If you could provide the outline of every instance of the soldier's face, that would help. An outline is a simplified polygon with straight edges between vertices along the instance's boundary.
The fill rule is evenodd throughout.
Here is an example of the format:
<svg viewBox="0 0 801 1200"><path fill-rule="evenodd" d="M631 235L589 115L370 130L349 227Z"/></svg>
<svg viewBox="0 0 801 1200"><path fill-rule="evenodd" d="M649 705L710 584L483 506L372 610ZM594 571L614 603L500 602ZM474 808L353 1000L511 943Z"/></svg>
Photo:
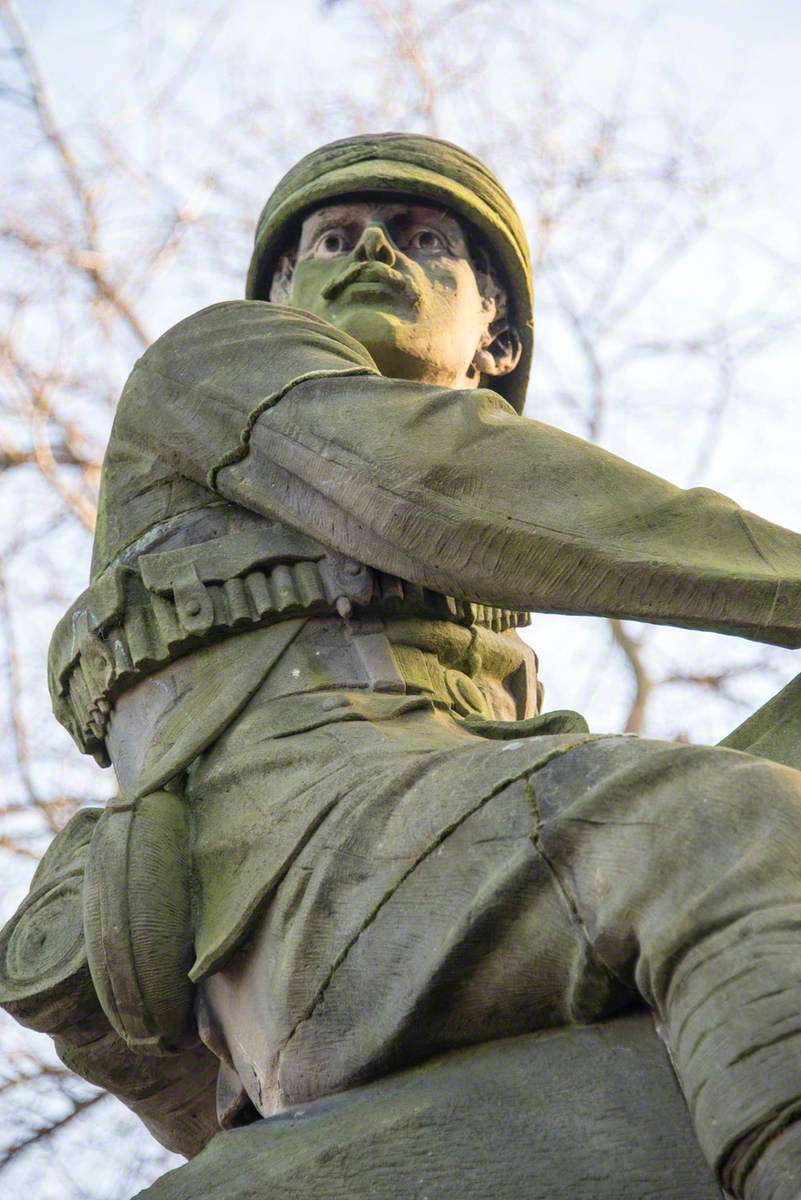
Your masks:
<svg viewBox="0 0 801 1200"><path fill-rule="evenodd" d="M480 293L465 234L457 218L447 211L412 202L354 201L323 206L304 219L291 286L290 304L325 318L366 346L384 375L461 387L476 386L479 377L471 365L478 349L490 340L488 330L495 316L496 304Z"/></svg>

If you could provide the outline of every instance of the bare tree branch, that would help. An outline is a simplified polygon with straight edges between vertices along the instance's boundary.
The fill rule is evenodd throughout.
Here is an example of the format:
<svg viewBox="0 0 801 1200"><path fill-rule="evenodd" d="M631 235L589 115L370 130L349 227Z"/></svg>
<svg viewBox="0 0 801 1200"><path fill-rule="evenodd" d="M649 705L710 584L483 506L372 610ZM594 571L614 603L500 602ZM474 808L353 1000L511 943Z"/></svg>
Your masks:
<svg viewBox="0 0 801 1200"><path fill-rule="evenodd" d="M0 635L4 644L8 673L8 686L12 733L14 740L18 773L29 802L41 812L53 832L57 831L59 826L53 815L51 807L39 794L33 778L30 748L20 701L25 692L19 662L4 563L0 559Z"/></svg>
<svg viewBox="0 0 801 1200"><path fill-rule="evenodd" d="M637 639L628 633L623 622L617 619L610 619L608 623L614 640L624 655L629 666L634 686L634 690L624 728L625 732L642 734L644 726L648 703L656 685L649 673L645 664L643 655L644 643L643 639Z"/></svg>
<svg viewBox="0 0 801 1200"><path fill-rule="evenodd" d="M60 1118L34 1129L7 1149L0 1156L0 1170L22 1152L30 1148L45 1139L49 1139L94 1106L108 1099L107 1093L100 1092L94 1095L79 1099L72 1100L72 1106L68 1112Z"/></svg>
<svg viewBox="0 0 801 1200"><path fill-rule="evenodd" d="M100 298L108 303L125 322L141 346L147 346L150 340L139 319L107 272L99 238L100 223L93 193L83 180L79 166L55 117L33 49L11 0L0 0L0 13L6 25L11 41L11 48L17 59L29 86L31 101L46 142L52 149L61 165L63 174L77 203L83 226L83 249L74 261L94 286Z"/></svg>

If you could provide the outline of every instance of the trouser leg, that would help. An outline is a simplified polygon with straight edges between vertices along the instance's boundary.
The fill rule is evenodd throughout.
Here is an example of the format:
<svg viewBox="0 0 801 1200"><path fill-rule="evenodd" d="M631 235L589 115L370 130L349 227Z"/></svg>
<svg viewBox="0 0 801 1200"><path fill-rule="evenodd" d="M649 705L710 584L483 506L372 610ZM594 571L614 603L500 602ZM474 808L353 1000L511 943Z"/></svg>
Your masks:
<svg viewBox="0 0 801 1200"><path fill-rule="evenodd" d="M661 1018L701 1146L731 1193L753 1200L784 1200L801 1195L801 1173L795 1174L796 1138L773 1139L801 1114L801 773L744 754L633 741L624 754L604 740L545 767L534 779L538 845L599 956L623 983L633 983Z"/></svg>
<svg viewBox="0 0 801 1200"><path fill-rule="evenodd" d="M394 864L400 848L385 824L371 826L369 811L333 846L331 833L322 827L293 864L271 900L258 931L245 950L202 985L207 1002L217 1018L236 1067L256 1106L263 1112L315 1098L398 1069L449 1048L604 1016L637 998L632 988L620 984L593 954L549 868L536 849L528 769L517 780L482 795L454 822L430 838L419 838L411 828L402 862ZM392 858L392 884L377 893L371 881ZM448 786L463 786L456 763ZM430 808L439 802L434 793L425 799ZM414 809L408 811L408 825L415 825ZM504 764L514 759L493 750Z"/></svg>
<svg viewBox="0 0 801 1200"><path fill-rule="evenodd" d="M369 828L335 850L310 843L280 885L249 951L206 984L210 1003L224 1013L260 1111L336 1091L456 1045L609 1016L640 996L656 1011L665 1031L701 1145L730 1190L751 1200L779 1200L796 1193L776 1191L773 1180L783 1161L774 1134L793 1118L801 1093L801 774L734 752L608 737L572 750L490 794L404 867L395 886L364 910L345 939L337 932L360 904L359 874L366 878L387 849ZM243 1045L240 1032L252 1028L252 1045Z"/></svg>

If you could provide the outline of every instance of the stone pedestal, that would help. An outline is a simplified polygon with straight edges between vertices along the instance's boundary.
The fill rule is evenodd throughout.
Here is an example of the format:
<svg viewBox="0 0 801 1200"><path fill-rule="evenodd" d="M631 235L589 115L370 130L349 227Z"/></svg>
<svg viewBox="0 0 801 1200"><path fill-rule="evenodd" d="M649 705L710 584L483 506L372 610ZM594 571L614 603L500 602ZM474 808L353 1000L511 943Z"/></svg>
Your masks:
<svg viewBox="0 0 801 1200"><path fill-rule="evenodd" d="M424 1065L216 1136L201 1155L140 1193L137 1200L417 1200L720 1200L721 1194L698 1147L666 1053L648 1014L638 1013L606 1023L495 1042L435 1058Z"/></svg>

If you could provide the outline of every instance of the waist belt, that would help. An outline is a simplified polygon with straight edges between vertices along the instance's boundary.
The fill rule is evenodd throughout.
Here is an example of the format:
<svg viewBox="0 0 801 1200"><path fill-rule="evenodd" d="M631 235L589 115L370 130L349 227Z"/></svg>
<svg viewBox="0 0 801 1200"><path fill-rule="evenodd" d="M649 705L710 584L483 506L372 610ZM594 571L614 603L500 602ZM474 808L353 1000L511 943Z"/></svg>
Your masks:
<svg viewBox="0 0 801 1200"><path fill-rule="evenodd" d="M294 530L265 523L262 528L230 533L203 543L158 553L141 554L133 565L113 564L77 599L56 628L50 647L49 684L55 714L85 753L92 754L102 766L110 764L105 742L109 713L117 697L138 680L200 646L233 633L300 616L347 615L354 608L384 616L409 615L482 626L499 633L528 623L530 615L459 600L379 572L329 551Z"/></svg>
<svg viewBox="0 0 801 1200"><path fill-rule="evenodd" d="M497 715L481 684L457 664L443 664L436 652L389 640L382 620L357 618L342 629L340 636L332 638L326 622L321 623L325 636L322 641L313 635L316 622L312 621L284 652L258 689L262 699L277 699L298 694L362 691L426 696L462 716L479 716L491 720ZM307 638L307 630L312 630L312 636Z"/></svg>

